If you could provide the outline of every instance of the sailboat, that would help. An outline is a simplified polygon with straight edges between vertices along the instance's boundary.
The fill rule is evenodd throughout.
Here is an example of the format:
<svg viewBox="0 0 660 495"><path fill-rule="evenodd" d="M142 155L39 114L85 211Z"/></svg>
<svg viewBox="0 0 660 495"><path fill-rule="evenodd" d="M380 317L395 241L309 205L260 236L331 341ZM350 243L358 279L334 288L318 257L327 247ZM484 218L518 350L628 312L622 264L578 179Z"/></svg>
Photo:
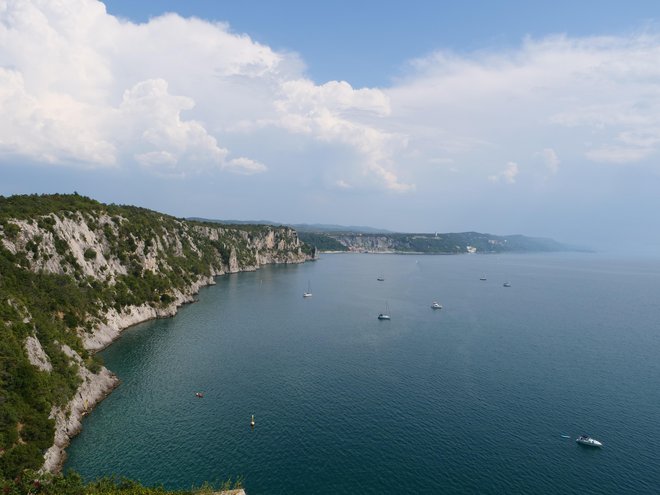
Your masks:
<svg viewBox="0 0 660 495"><path fill-rule="evenodd" d="M391 319L389 313L389 307L387 303L386 303L385 307L385 311L379 314L377 318L380 320L389 320Z"/></svg>
<svg viewBox="0 0 660 495"><path fill-rule="evenodd" d="M309 282L308 281L308 286L307 290L303 293L303 297L305 298L312 297L311 283Z"/></svg>

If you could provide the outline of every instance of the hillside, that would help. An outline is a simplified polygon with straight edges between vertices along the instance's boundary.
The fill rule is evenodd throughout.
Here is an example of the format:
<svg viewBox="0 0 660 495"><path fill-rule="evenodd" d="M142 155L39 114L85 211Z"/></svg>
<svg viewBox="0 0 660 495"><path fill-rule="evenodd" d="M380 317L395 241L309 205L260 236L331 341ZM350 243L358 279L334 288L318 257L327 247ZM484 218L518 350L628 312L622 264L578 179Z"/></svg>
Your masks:
<svg viewBox="0 0 660 495"><path fill-rule="evenodd" d="M126 327L147 319L172 316L181 304L191 302L201 286L214 283L212 277L226 273L257 269L266 263L299 263L313 257L315 250L300 242L294 230L286 227L213 224L183 220L138 207L107 205L76 195L64 195L0 197L0 479L13 477L26 468L56 471L63 460L63 449L79 430L81 417L117 385L117 378L104 367L94 352L109 344Z"/></svg>
<svg viewBox="0 0 660 495"><path fill-rule="evenodd" d="M321 251L344 251L378 253L414 253L437 254L484 253L565 251L569 248L551 239L526 237L521 235L501 236L471 232L460 233L414 234L395 233L383 234L375 234L336 232L324 232L308 233L299 233L301 239Z"/></svg>
<svg viewBox="0 0 660 495"><path fill-rule="evenodd" d="M308 224L304 223L296 224L284 224L267 220L225 220L209 219L198 217L192 217L187 220L219 223L229 225L242 225L246 224L261 225L273 225L277 226L284 225L294 228L299 234L303 232L316 233L336 233L340 232L353 233L365 233L369 234L384 233L386 234L394 232L388 230L366 226L347 226L332 224Z"/></svg>

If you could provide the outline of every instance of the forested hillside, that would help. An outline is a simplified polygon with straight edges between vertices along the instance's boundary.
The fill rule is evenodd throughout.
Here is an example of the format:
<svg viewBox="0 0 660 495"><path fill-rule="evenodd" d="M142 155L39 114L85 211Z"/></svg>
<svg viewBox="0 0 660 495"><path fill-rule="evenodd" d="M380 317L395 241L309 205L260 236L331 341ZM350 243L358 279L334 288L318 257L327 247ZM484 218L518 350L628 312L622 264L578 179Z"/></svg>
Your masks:
<svg viewBox="0 0 660 495"><path fill-rule="evenodd" d="M436 233L432 234L424 233L365 233L343 232L319 232L301 234L306 242L322 251L339 251L344 250L361 252L382 253L386 252L407 253L442 254L524 252L536 252L563 251L569 248L551 239L529 237L521 235L514 235L502 236L474 232L452 233Z"/></svg>
<svg viewBox="0 0 660 495"><path fill-rule="evenodd" d="M213 283L213 276L229 272L253 270L266 263L298 263L312 257L312 249L301 243L291 228L253 225L231 226L186 221L138 207L107 205L75 194L63 195L0 197L0 478L13 478L25 468L38 469L46 462L45 469L56 470L62 461L62 450L80 427L80 417L116 385L116 380L92 352L112 341L125 326L150 318L172 316L179 305L191 301L201 285Z"/></svg>

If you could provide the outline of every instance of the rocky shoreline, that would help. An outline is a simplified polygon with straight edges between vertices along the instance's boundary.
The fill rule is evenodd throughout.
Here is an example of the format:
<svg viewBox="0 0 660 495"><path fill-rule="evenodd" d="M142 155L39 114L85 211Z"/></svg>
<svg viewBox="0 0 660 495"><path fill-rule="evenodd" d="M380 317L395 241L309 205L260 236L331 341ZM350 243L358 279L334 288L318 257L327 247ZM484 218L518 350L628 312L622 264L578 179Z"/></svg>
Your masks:
<svg viewBox="0 0 660 495"><path fill-rule="evenodd" d="M35 306L30 287L13 287L3 304L13 319L4 323L23 343L25 356L38 371L29 371L36 377L41 373L62 373L63 362L76 366L80 383L67 404L49 396L49 417L54 423L54 441L44 454L41 470L56 473L62 468L71 439L80 432L82 419L119 384L119 380L111 371L89 360L87 355L100 351L121 336L123 329L148 320L175 316L181 305L193 302L201 287L214 284L216 276L243 271L253 271L267 264L301 263L315 258L315 250L302 244L294 230L287 227L251 225L241 227L186 221L148 210L129 206L107 205L76 195L19 196L3 200L8 209L0 224L0 250L4 260L14 271L26 270L38 275L26 276L28 280L42 276L54 286L49 290L56 292L61 282L64 291L59 299L52 294L40 294L47 303L44 308ZM9 448L37 442L29 437L21 438L20 431L24 426L45 429L45 425L19 424L14 428L20 440ZM32 450L31 465L38 466L41 461L38 451ZM43 331L38 326L52 319L52 333ZM65 383L72 388L75 382L66 370ZM41 392L51 392L47 383L42 384L37 381ZM44 431L38 449L42 449L48 431ZM78 337L82 346L71 344ZM43 415L43 409L33 412Z"/></svg>
<svg viewBox="0 0 660 495"><path fill-rule="evenodd" d="M64 352L79 364L79 375L82 381L73 398L65 407L53 407L50 416L55 422L55 435L53 445L46 451L41 472L60 473L67 457L66 450L72 439L82 431L82 419L88 414L119 385L120 381L116 375L103 366L98 373L93 373L85 367L82 358L73 350L63 345ZM134 325L154 319L172 317L178 313L178 308L185 304L192 303L202 287L215 284L215 276L224 275L223 271L210 276L201 278L190 286L185 292L178 291L175 300L165 308L155 308L149 305L131 306L120 313L113 309L106 314L107 323L100 325L90 334L81 335L85 348L91 352L97 352L105 348L120 337L124 330ZM254 271L258 267L246 267L243 271Z"/></svg>

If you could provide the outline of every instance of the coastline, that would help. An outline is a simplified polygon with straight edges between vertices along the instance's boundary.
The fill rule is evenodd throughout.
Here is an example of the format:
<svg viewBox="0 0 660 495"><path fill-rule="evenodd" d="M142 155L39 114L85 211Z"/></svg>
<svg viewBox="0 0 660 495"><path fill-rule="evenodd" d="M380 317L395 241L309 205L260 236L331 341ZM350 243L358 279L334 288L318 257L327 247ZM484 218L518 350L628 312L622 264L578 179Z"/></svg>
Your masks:
<svg viewBox="0 0 660 495"><path fill-rule="evenodd" d="M120 384L119 378L110 370L103 366L98 373L93 373L85 367L82 358L73 350L64 344L63 351L79 364L79 375L82 381L71 400L63 407L53 406L49 417L55 420L55 432L53 444L44 454L44 462L39 472L60 473L67 458L66 448L70 445L72 439L82 431L82 419L88 414ZM139 306L130 306L121 312L110 310L107 315L107 323L100 325L90 334L81 335L85 349L93 353L103 350L119 338L125 329L144 322L155 319L174 317L181 306L195 302L195 297L202 287L215 285L215 277L231 273L257 270L262 265L227 271L215 271L210 275L201 277L184 291L175 291L176 299L165 308L155 308L146 304ZM303 259L292 263L304 263L307 259ZM277 261L270 260L267 264L277 264ZM290 259L283 263L291 263Z"/></svg>

